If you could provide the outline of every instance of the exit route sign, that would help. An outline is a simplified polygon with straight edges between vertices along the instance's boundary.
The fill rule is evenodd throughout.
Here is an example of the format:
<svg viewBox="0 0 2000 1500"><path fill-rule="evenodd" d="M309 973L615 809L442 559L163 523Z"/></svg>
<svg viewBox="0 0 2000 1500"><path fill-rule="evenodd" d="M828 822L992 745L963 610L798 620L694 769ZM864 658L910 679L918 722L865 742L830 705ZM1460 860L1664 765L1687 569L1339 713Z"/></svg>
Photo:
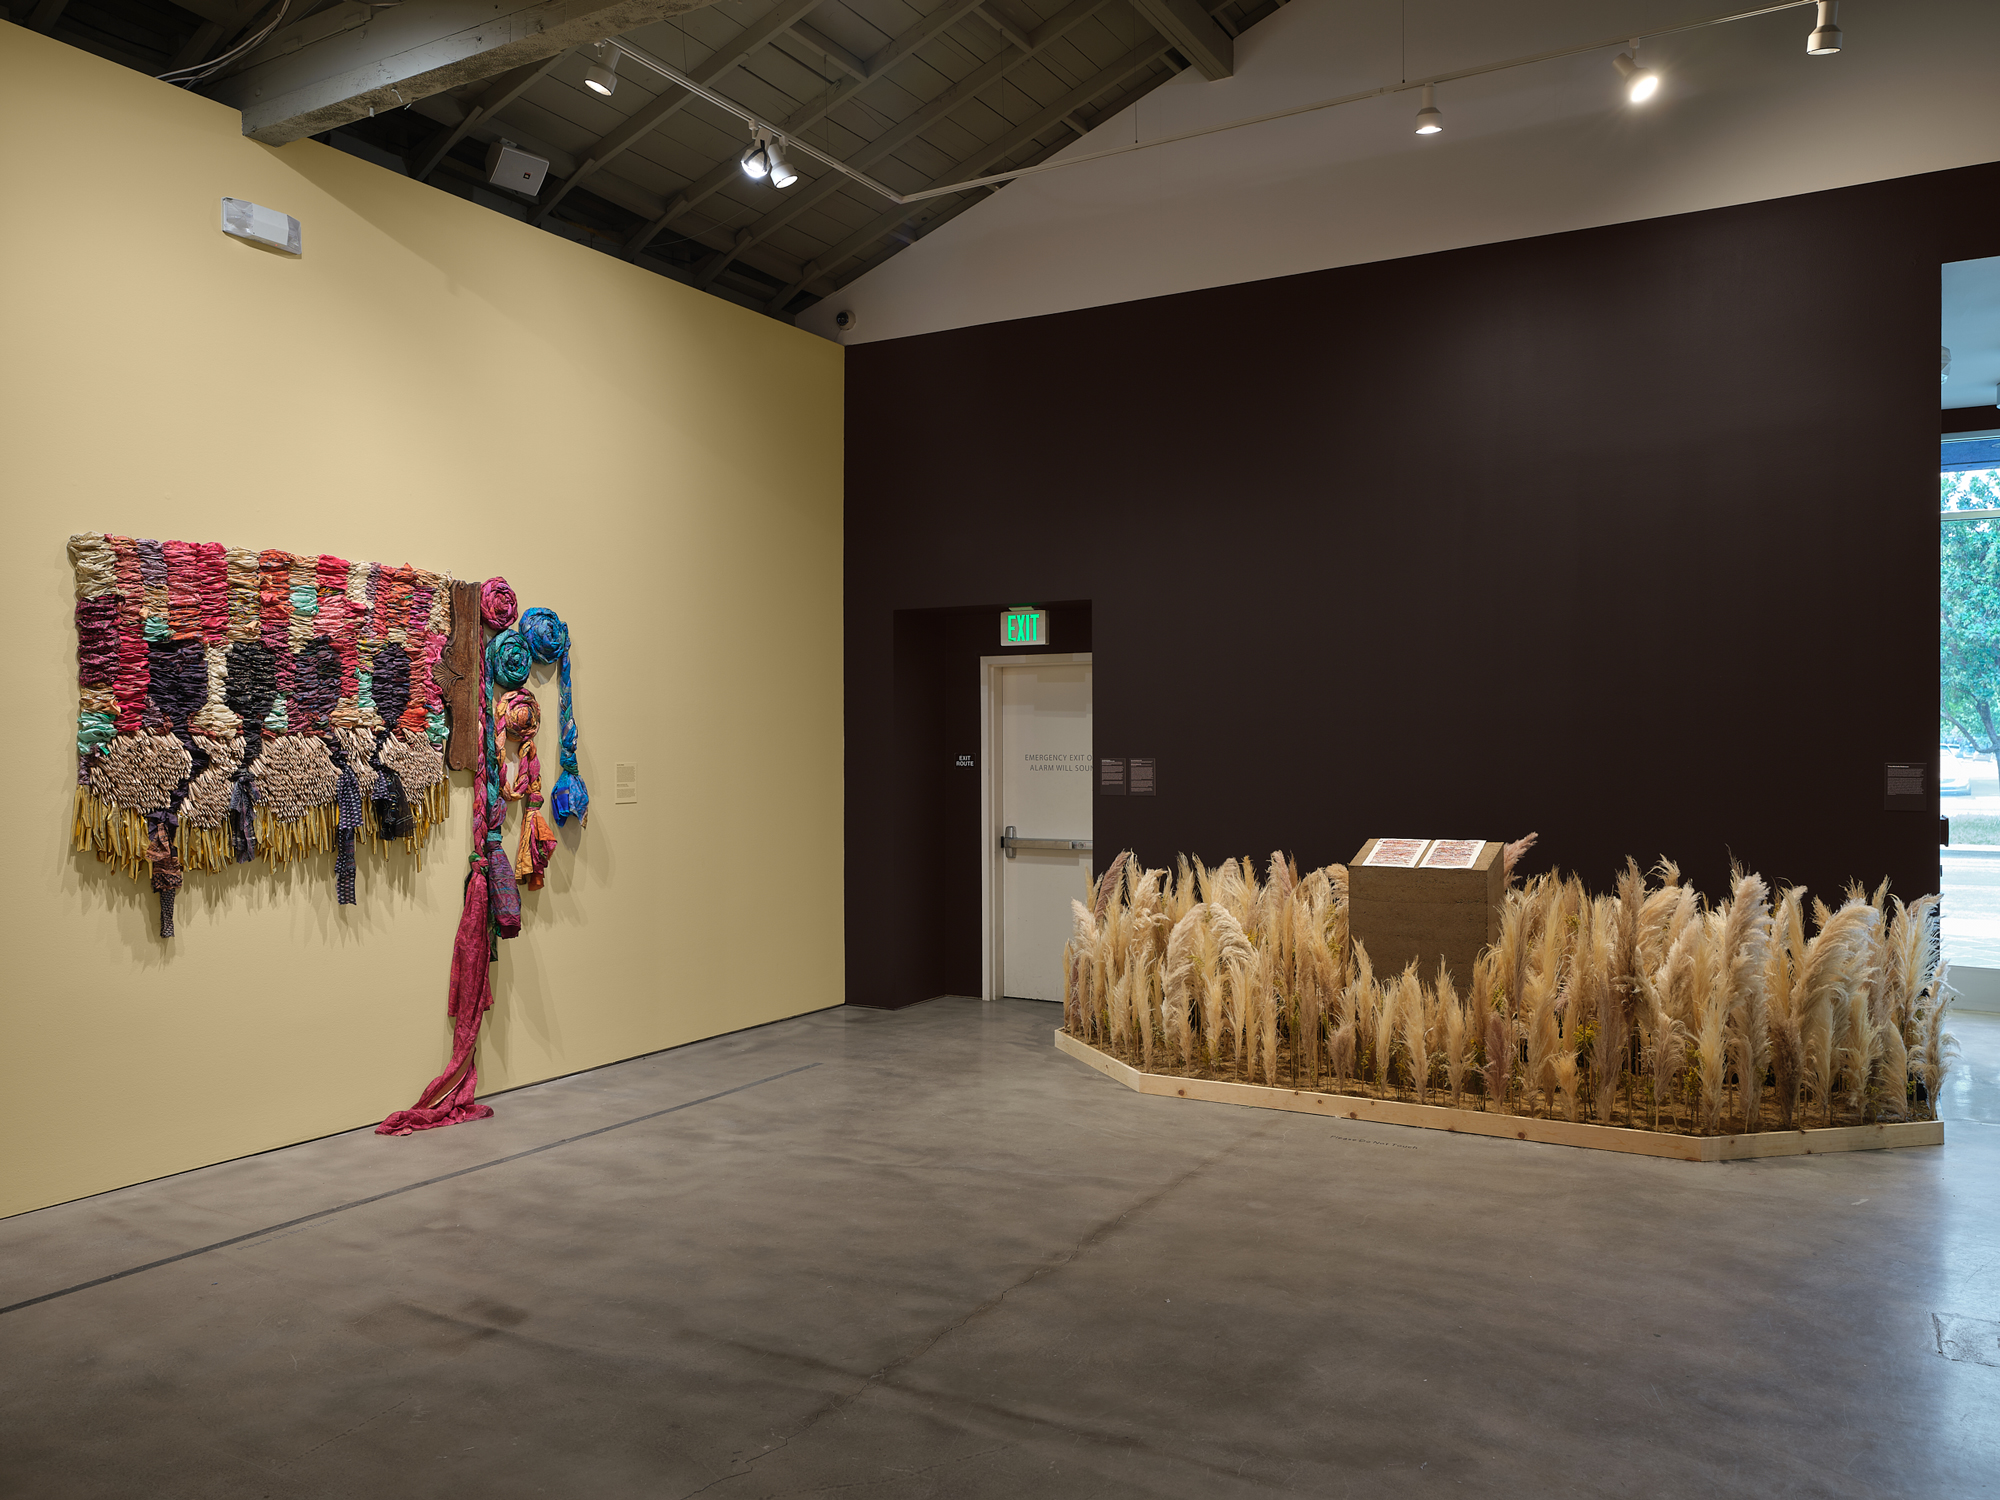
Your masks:
<svg viewBox="0 0 2000 1500"><path fill-rule="evenodd" d="M1045 646L1049 644L1047 621L1047 612L1029 607L1019 607L1003 611L1001 617L1001 643L1006 646Z"/></svg>

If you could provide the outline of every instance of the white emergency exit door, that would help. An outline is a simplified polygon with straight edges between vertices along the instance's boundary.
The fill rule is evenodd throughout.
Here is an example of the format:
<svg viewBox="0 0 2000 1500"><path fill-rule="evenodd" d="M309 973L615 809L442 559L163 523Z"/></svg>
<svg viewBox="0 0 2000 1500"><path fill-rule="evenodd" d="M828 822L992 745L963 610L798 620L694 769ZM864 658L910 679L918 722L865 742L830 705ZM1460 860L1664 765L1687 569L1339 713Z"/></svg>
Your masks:
<svg viewBox="0 0 2000 1500"><path fill-rule="evenodd" d="M1071 901L1087 895L1092 867L1093 744L1091 662L1087 654L983 658L983 796L986 845L986 995L1061 1002L1063 991L1062 950L1072 931Z"/></svg>

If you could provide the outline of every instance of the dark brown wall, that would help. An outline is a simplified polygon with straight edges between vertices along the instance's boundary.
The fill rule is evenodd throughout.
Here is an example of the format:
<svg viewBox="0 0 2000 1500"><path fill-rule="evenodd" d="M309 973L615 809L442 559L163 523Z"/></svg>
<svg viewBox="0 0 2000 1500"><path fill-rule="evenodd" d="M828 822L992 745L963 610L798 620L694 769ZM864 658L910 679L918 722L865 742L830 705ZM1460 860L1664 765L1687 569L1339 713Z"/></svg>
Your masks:
<svg viewBox="0 0 2000 1500"><path fill-rule="evenodd" d="M860 346L847 354L848 967L851 1001L895 1005L966 985L947 928L977 930L977 839L937 817L898 854L932 872L969 863L966 881L893 877L893 911L881 909L882 862L861 831L896 825L925 795L910 774L904 673L935 670L898 649L895 612L1055 598L1091 600L1097 752L1159 757L1161 796L1097 802L1099 860L1128 845L1148 862L1290 849L1305 865L1345 859L1371 835L1543 837L1533 866L1562 865L1602 887L1625 855L1670 855L1712 892L1736 859L1829 896L1850 877L1889 877L1907 895L1935 888L1934 818L1882 809L1884 761L1936 758L1935 355L1941 262L2000 253L2000 164L1826 193Z"/></svg>

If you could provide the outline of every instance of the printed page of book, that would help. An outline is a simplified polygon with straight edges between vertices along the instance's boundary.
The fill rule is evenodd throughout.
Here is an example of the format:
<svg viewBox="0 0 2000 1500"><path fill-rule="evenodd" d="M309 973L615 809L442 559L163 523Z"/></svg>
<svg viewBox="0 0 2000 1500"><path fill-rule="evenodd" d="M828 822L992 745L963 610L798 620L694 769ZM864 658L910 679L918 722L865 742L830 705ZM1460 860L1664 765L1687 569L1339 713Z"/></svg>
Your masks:
<svg viewBox="0 0 2000 1500"><path fill-rule="evenodd" d="M1423 868L1458 869L1473 868L1484 845L1484 840L1457 840L1441 839L1434 842L1423 861Z"/></svg>
<svg viewBox="0 0 2000 1500"><path fill-rule="evenodd" d="M1364 863L1368 866L1383 866L1416 868L1433 841L1423 839L1380 839Z"/></svg>

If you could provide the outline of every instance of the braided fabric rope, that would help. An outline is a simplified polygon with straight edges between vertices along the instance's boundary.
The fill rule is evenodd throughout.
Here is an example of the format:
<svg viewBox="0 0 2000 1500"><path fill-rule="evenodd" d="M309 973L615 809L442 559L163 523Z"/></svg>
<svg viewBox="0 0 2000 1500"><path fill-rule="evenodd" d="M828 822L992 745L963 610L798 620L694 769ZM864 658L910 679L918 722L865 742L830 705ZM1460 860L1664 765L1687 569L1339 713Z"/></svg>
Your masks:
<svg viewBox="0 0 2000 1500"><path fill-rule="evenodd" d="M528 609L521 616L519 632L534 660L544 663L559 662L560 712L559 760L562 771L550 799L558 827L564 826L572 815L587 826L589 799L587 788L578 771L577 752L578 732L574 714L570 665L570 637L567 625L551 610L537 607Z"/></svg>
<svg viewBox="0 0 2000 1500"><path fill-rule="evenodd" d="M478 765L474 780L474 836L459 926L455 937L447 1009L454 1028L452 1057L445 1070L426 1086L413 1106L393 1113L376 1128L379 1134L400 1135L489 1116L492 1108L477 1102L476 1050L484 1014L492 1006L491 969L499 939L518 935L522 922L520 888L541 889L558 837L542 815L541 771L536 742L542 707L527 683L534 662L560 661L565 781L574 774L576 736L571 704L567 630L552 611L531 609L517 618L517 599L504 579L493 578L480 587L482 624L493 633L479 653L481 683ZM519 853L510 866L501 844L508 802L521 801L524 811ZM572 810L581 820L589 799L577 777ZM559 821L563 785L556 788Z"/></svg>
<svg viewBox="0 0 2000 1500"><path fill-rule="evenodd" d="M450 632L449 578L439 572L338 558L86 532L69 539L76 584L79 698L74 846L151 883L160 896L162 937L172 934L173 899L186 869L211 870L260 856L274 863L335 851L337 898L352 902L354 841L400 839L416 853L449 809L441 748L447 729L443 696L433 673Z"/></svg>
<svg viewBox="0 0 2000 1500"><path fill-rule="evenodd" d="M485 676L481 711L482 767L476 805L475 859L485 863L493 930L501 939L517 936L522 925L518 881L501 845L506 811L494 698L497 687L516 687L525 682L530 662L511 626L516 614L515 596L503 579L495 578L482 585L482 613L486 624L497 632L483 654Z"/></svg>
<svg viewBox="0 0 2000 1500"><path fill-rule="evenodd" d="M494 707L505 738L519 746L518 759L510 765L506 761L503 747L503 780L500 788L504 797L525 804L514 872L522 888L542 889L547 866L557 846L557 836L541 812L543 801L540 764L536 743L541 714L539 702L531 691L519 689L506 693Z"/></svg>
<svg viewBox="0 0 2000 1500"><path fill-rule="evenodd" d="M484 1015L492 1007L491 965L496 956L496 939L519 934L521 917L519 890L500 844L507 795L498 740L504 729L497 724L495 657L491 642L481 654L480 763L474 779L474 835L459 926L454 941L446 1011L453 1022L453 1053L445 1070L424 1087L413 1107L393 1112L375 1129L378 1134L397 1136L491 1116L492 1108L477 1102L476 1049ZM482 585L481 615L485 625L506 635L515 617L515 597L503 579L494 578Z"/></svg>

